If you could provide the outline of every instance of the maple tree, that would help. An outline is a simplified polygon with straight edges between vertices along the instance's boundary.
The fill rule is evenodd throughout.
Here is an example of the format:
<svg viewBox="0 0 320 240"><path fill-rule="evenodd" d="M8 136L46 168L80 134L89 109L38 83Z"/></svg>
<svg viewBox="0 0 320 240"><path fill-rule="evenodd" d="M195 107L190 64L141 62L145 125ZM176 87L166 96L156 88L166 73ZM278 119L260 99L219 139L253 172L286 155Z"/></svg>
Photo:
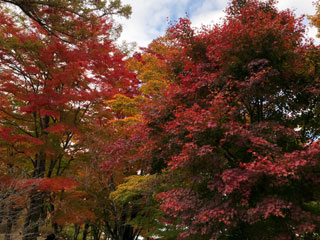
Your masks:
<svg viewBox="0 0 320 240"><path fill-rule="evenodd" d="M174 44L168 36L163 36L165 37L160 37L152 41L148 46L148 48L141 48L141 52L135 54L132 58L128 60L128 65L129 69L137 73L137 77L141 82L141 87L138 89L144 97L148 99L152 98L154 100L151 102L157 102L164 97L164 92L166 91L171 80L174 79L174 75L166 62L168 58L176 59L178 62L179 49L175 48Z"/></svg>
<svg viewBox="0 0 320 240"><path fill-rule="evenodd" d="M85 170L81 167L78 179L82 189L86 195L86 201L89 203L91 211L94 213L95 219L87 219L87 225L96 233L103 232L105 236L114 239L136 239L146 226L133 222L142 214L144 201L139 199L139 194L132 198L122 201L121 193L116 194L118 188L126 181L126 177L135 175L141 167L138 160L132 160L133 156L137 153L138 149L132 148L132 141L131 136L141 121L139 106L143 100L140 95L132 98L122 95L115 95L113 99L105 102L106 106L110 107L110 111L106 114L113 116L108 118L110 120L101 122L101 128L86 135L86 141L85 145L89 147L89 151L83 155L83 162L82 166L86 166ZM100 239L97 235L93 239ZM141 203L136 205L135 201ZM139 186L139 183L134 186ZM139 192L138 188L135 189Z"/></svg>
<svg viewBox="0 0 320 240"><path fill-rule="evenodd" d="M81 203L81 209L86 208L93 214L94 218L86 218L86 214L79 214L81 220L78 225L84 224L83 235L90 230L93 238L97 240L103 231L105 237L113 239L135 239L139 236L151 236L156 233L155 229L163 229L164 225L158 222L156 216L161 213L153 196L152 183L154 176L144 176L145 167L139 159L145 154L145 140L146 136L143 130L144 126L141 114L148 105L161 98L161 92L163 93L167 85L165 78L167 71L159 68L165 67L164 63L158 62L158 58L149 50L141 54L137 54L127 62L129 69L137 72L137 77L141 82L139 90L140 95L132 96L117 94L110 100L104 102L108 110L99 115L99 126L86 132L83 143L88 151L82 154L81 163L75 167L76 174L75 179L81 185L77 190L82 191L86 203ZM159 39L152 44L155 52L172 52L164 44L165 40ZM68 214L64 214L63 220L72 223L72 219L68 218ZM147 62L151 62L146 67L142 64Z"/></svg>
<svg viewBox="0 0 320 240"><path fill-rule="evenodd" d="M122 16L128 18L131 13L131 6L122 4L121 0L84 0L80 1L76 0L58 0L54 1L50 0L1 0L0 3L9 4L11 11L14 5L19 11L16 17L24 24L28 27L29 19L36 22L50 34L62 38L66 41L70 41L69 37L79 40L84 39L92 33L84 26L88 24L96 24L98 18L115 15ZM82 25L78 25L80 21Z"/></svg>
<svg viewBox="0 0 320 240"><path fill-rule="evenodd" d="M126 147L126 143L125 138L131 136L133 130L137 124L141 121L139 115L140 111L138 107L143 100L140 96L131 97L121 94L116 94L109 101L104 101L105 111L101 112L95 116L97 124L85 130L79 143L87 150L77 154L77 164L69 167L67 175L71 175L78 186L70 191L65 191L56 198L55 208L52 213L52 220L60 226L74 225L74 229L73 238L82 235L83 239L90 235L91 238L99 240L102 235L114 239L136 239L139 235L141 231L141 225L137 228L131 221L136 218L142 208L133 207L131 202L114 201L111 197L111 193L116 190L117 186L125 181L126 176L134 175L139 167L136 161L134 163L130 160L130 156L129 152L135 152L135 150L129 150L130 144ZM127 158L123 158L123 152L128 152Z"/></svg>
<svg viewBox="0 0 320 240"><path fill-rule="evenodd" d="M319 144L319 110L318 48L305 40L302 20L289 11L277 11L274 1L249 1L231 1L227 11L227 17L222 24L195 30L188 19L182 19L168 30L167 36L171 38L179 58L178 63L173 56L160 56L171 73L165 76L170 78L166 80L170 85L162 100L145 111L145 130L146 136L144 158L149 167L149 173L159 173L164 176L166 186L157 195L161 208L168 216L158 220L181 230L177 238L184 239L229 239L306 238L318 231L319 221L317 206L319 202L319 192L317 188L320 153ZM154 60L149 60L144 66L148 66Z"/></svg>
<svg viewBox="0 0 320 240"><path fill-rule="evenodd" d="M92 11L87 16L91 21L87 21L83 14L81 18L75 17L80 10L76 7L67 5L64 1L55 2L52 6L52 1L41 1L31 4L19 1L6 1L17 5L30 17L28 30L24 26L25 22L20 22L1 8L0 17L1 26L0 33L0 55L1 127L0 131L1 141L1 149L6 152L5 163L22 169L34 180L28 181L28 185L35 186L29 191L30 199L24 227L24 240L37 239L39 223L45 216L45 202L47 198L46 193L42 190L59 191L66 189L72 182L60 177L72 163L76 161L78 153L85 151L85 147L80 144L83 133L93 128L97 123L99 113L108 110L103 102L119 93L131 95L135 84L134 76L128 72L123 61L124 55L113 45L111 33L112 26L107 15L98 16ZM66 34L61 28L57 29L55 23L57 17L67 20L72 19L72 35ZM110 10L120 8L119 1L112 1L116 5L110 6ZM83 1L73 1L81 7L89 6ZM90 33L86 34L86 38L81 37L83 32ZM83 9L81 14L87 13ZM35 16L42 19L34 19ZM58 190L54 187L59 185Z"/></svg>
<svg viewBox="0 0 320 240"><path fill-rule="evenodd" d="M1 3L15 5L17 9L8 9L2 4L0 11L0 165L0 223L6 220L6 240L10 240L12 228L21 212L25 218L23 240L36 240L42 223L51 222L54 233L63 233L74 239L135 239L139 237L170 239L315 239L319 233L319 204L320 116L319 47L304 36L303 18L297 18L290 10L278 11L273 0L231 0L226 11L227 15L221 24L194 29L189 19L181 19L169 28L166 34L124 62L125 55L113 44L115 26L108 17L114 14L128 16L130 8L119 1L58 1L38 0L34 1L2 0ZM311 19L315 26L319 25L319 11Z"/></svg>

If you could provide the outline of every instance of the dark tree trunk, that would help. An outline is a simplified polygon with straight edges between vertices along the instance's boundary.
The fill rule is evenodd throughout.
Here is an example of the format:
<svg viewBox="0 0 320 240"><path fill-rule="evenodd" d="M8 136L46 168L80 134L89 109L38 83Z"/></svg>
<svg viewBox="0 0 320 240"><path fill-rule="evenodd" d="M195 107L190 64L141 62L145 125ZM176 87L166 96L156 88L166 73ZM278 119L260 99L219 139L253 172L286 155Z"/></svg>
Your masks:
<svg viewBox="0 0 320 240"><path fill-rule="evenodd" d="M92 229L91 234L92 235L94 240L99 240L101 236L101 231L97 226L93 225L91 225L91 231Z"/></svg>
<svg viewBox="0 0 320 240"><path fill-rule="evenodd" d="M83 234L83 239L81 240L86 240L87 238L88 233L89 225L87 222L84 227Z"/></svg>
<svg viewBox="0 0 320 240"><path fill-rule="evenodd" d="M123 210L120 219L119 238L119 240L135 240L136 238L136 234L137 234L132 226L127 224L128 213L126 210L129 206L130 205L126 204L123 206ZM132 208L129 217L129 219L133 219L135 218L137 214L136 215L137 210L134 208Z"/></svg>
<svg viewBox="0 0 320 240"><path fill-rule="evenodd" d="M27 214L24 226L23 236L23 240L36 240L39 233L39 223L41 216L42 209L44 204L43 193L35 191L34 190L31 194L30 199L30 205Z"/></svg>
<svg viewBox="0 0 320 240"><path fill-rule="evenodd" d="M61 231L60 232L59 227L57 223L53 222L52 224L52 228L53 232L56 236L60 236L59 235ZM55 208L53 203L54 201L54 199L50 197L49 199L50 203L49 211L52 217L54 214Z"/></svg>
<svg viewBox="0 0 320 240"><path fill-rule="evenodd" d="M53 231L56 236L59 235L60 231L59 232L59 227L57 223L53 223L52 225Z"/></svg>
<svg viewBox="0 0 320 240"><path fill-rule="evenodd" d="M74 226L74 233L73 240L77 240L78 238L78 237L80 230L80 226L76 224Z"/></svg>
<svg viewBox="0 0 320 240"><path fill-rule="evenodd" d="M0 222L1 224L4 218L5 212L5 198L3 198L2 200L1 198L0 207Z"/></svg>
<svg viewBox="0 0 320 240"><path fill-rule="evenodd" d="M44 208L44 200L45 196L42 192L38 192L36 189L32 189L30 196L30 199L29 208L28 208L24 226L23 235L23 240L37 240L37 236L39 235L39 225ZM45 173L45 171L46 155L41 152L36 156L35 167L33 174L33 178L43 178Z"/></svg>
<svg viewBox="0 0 320 240"><path fill-rule="evenodd" d="M123 227L121 233L119 240L135 240L135 236L134 234L133 227L129 225L127 225Z"/></svg>
<svg viewBox="0 0 320 240"><path fill-rule="evenodd" d="M8 212L6 227L5 236L5 240L9 240L13 239L11 237L12 229L13 225L15 225L17 221L19 213L22 209L21 208L17 208L14 202L13 201L10 205Z"/></svg>
<svg viewBox="0 0 320 240"><path fill-rule="evenodd" d="M5 236L5 240L9 240L13 239L11 237L12 228L13 224L12 218L9 216L8 215L6 226Z"/></svg>

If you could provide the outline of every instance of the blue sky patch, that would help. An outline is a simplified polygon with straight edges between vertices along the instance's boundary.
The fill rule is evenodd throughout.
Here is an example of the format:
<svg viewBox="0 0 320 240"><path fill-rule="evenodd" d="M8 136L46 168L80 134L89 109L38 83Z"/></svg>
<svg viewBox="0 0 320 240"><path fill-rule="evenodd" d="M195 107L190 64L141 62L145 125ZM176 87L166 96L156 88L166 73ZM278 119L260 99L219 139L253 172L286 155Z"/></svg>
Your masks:
<svg viewBox="0 0 320 240"><path fill-rule="evenodd" d="M181 17L185 17L187 13L195 27L201 27L202 24L207 25L219 22L224 16L224 10L227 6L228 0L123 0L123 2L131 5L132 7L133 13L130 19L115 19L123 24L123 32L119 41L135 42L140 46L146 46L154 39L164 34L169 24L177 20ZM296 9L296 15L307 14L312 14L316 11L312 4L313 0L281 0L277 5L279 9ZM316 28L310 28L308 34L311 37L315 37L316 33Z"/></svg>

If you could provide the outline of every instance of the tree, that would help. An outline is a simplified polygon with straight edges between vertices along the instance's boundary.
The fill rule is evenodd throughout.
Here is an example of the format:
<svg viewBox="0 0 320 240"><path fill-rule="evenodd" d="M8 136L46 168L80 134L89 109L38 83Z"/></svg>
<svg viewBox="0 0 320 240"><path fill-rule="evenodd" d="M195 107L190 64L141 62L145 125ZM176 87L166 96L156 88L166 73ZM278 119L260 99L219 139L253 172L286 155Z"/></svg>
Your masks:
<svg viewBox="0 0 320 240"><path fill-rule="evenodd" d="M155 176L148 176L146 168L140 160L143 154L147 154L145 150L144 142L146 135L143 131L144 126L141 114L143 110L164 97L164 92L167 87L166 76L169 72L165 69L166 65L160 55L164 54L171 55L174 51L165 45L169 42L164 37L153 42L145 52L136 55L127 61L128 68L137 73L137 77L140 81L138 92L142 93L132 97L121 94L116 95L110 100L104 102L109 110L100 114L99 126L86 132L83 143L88 150L81 155L82 163L74 167L77 173L75 178L80 185L78 189L82 191L86 200L82 207L88 207L96 218L90 219L85 219L85 230L90 228L94 239L99 239L99 233L103 232L106 238L117 239L135 239L140 236L150 236L166 226L159 222L157 216L162 214L156 206L158 205L153 195L152 186L156 186Z"/></svg>
<svg viewBox="0 0 320 240"><path fill-rule="evenodd" d="M112 193L124 182L127 176L135 175L140 168L139 162L130 160L137 149L131 148L130 137L141 120L139 108L140 102L144 100L139 96L131 98L124 95L115 95L113 99L105 102L109 109L105 114L109 116L100 122L100 127L86 133L84 144L89 150L81 155L82 163L77 166L78 175L76 179L86 197L86 201L95 218L93 219L86 219L86 225L92 230L94 239L99 239L99 235L103 232L106 238L121 240L128 239L135 240L139 235L143 226L136 227L132 222L143 208L130 201L117 201L111 197Z"/></svg>
<svg viewBox="0 0 320 240"><path fill-rule="evenodd" d="M6 158L6 162L25 170L36 186L30 193L30 199L24 229L24 240L32 240L37 238L39 222L45 214L43 210L45 198L45 194L37 189L44 178L51 178L63 175L65 171L77 158L77 154L87 150L79 145L83 134L98 123L100 113L107 110L104 102L119 93L132 95L135 83L134 76L127 71L120 51L113 45L110 34L112 26L107 16L97 17L91 13L90 18L96 21L86 21L81 18L73 18L73 29L79 35L83 30L90 34L78 41L75 35L71 36L51 27L49 20L56 15L50 14L51 10L64 19L72 18L70 14L71 7L65 11L55 6L51 6L49 0L44 8L37 5L26 5L35 16L41 16L49 27L46 27L31 17L28 30L11 15L2 10L0 14L1 27L0 32L0 56L1 126L0 132L1 140L1 148L9 153ZM21 5L25 3L18 1L10 3ZM63 37L59 36L60 32L64 33ZM39 1L40 6L44 3Z"/></svg>
<svg viewBox="0 0 320 240"><path fill-rule="evenodd" d="M319 18L320 12L320 3L319 1L315 1L314 4L316 8L316 13L314 15L308 16L309 20L311 20L311 24L316 27L317 27L318 31L318 35L319 34L320 22Z"/></svg>
<svg viewBox="0 0 320 240"><path fill-rule="evenodd" d="M51 0L38 0L34 1L28 0L1 0L0 3L10 4L12 10L13 5L19 10L20 10L17 17L28 27L28 20L31 20L37 23L50 34L62 38L67 41L70 41L70 37L78 40L85 39L87 35L91 34L84 26L84 25L97 23L97 19L106 16L110 17L114 15L122 16L128 18L131 14L131 7L128 5L123 5L120 0L81 0L83 1L73 0L69 1L65 0L59 0L55 1ZM78 24L82 21L82 26Z"/></svg>
<svg viewBox="0 0 320 240"><path fill-rule="evenodd" d="M25 175L20 169L13 166L1 160L0 165L0 178L1 182L0 187L0 197L1 201L0 208L0 224L5 227L5 234L4 239L8 240L12 239L12 230L17 224L20 215L22 211L27 205L27 200L26 195L32 188L32 186L28 186L24 183Z"/></svg>
<svg viewBox="0 0 320 240"><path fill-rule="evenodd" d="M147 99L153 99L153 103L162 100L158 98L163 98L164 94L168 87L170 81L174 79L174 76L171 69L166 61L170 58L175 59L178 63L179 55L179 49L175 48L169 36L163 36L165 37L160 37L152 41L147 48L143 49L141 53L136 53L133 57L128 60L128 65L129 69L137 73L137 77L141 82L141 86L138 91Z"/></svg>
<svg viewBox="0 0 320 240"><path fill-rule="evenodd" d="M167 81L176 83L169 86L164 101L145 112L146 151L150 153L145 161L149 164L150 173L159 173L165 176L165 186L157 196L161 208L167 215L164 221L168 224L181 230L180 239L257 239L298 238L307 239L311 231L318 231L319 217L315 207L319 201L317 185L320 154L319 141L319 86L317 66L317 48L310 44L304 42L304 25L289 11L277 11L273 1L264 2L255 0L247 1L232 1L227 11L227 16L223 24L196 31L192 29L189 19L182 19L167 31L179 52L179 64L172 64L175 58L169 57L165 59L172 72L173 79Z"/></svg>

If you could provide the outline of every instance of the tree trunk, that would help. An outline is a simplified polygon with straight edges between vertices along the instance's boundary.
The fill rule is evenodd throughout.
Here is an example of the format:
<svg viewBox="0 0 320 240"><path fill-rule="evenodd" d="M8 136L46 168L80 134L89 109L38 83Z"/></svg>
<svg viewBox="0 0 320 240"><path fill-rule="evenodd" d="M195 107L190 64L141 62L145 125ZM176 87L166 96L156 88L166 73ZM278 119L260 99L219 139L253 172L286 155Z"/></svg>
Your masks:
<svg viewBox="0 0 320 240"><path fill-rule="evenodd" d="M21 208L17 208L15 203L13 202L11 202L10 205L8 212L6 227L5 236L5 240L11 240L11 234L13 225L15 225L17 221L19 213L22 209Z"/></svg>
<svg viewBox="0 0 320 240"><path fill-rule="evenodd" d="M135 236L134 234L133 227L129 225L125 225L127 226L124 226L121 232L120 239L118 240L135 240Z"/></svg>
<svg viewBox="0 0 320 240"><path fill-rule="evenodd" d="M2 200L1 198L0 207L0 222L1 224L4 218L5 212L5 198L3 198Z"/></svg>
<svg viewBox="0 0 320 240"><path fill-rule="evenodd" d="M5 240L11 240L12 238L11 239L11 234L13 223L12 219L13 220L10 216L8 216L6 225Z"/></svg>
<svg viewBox="0 0 320 240"><path fill-rule="evenodd" d="M88 233L89 225L87 222L84 227L83 234L83 239L81 240L86 240L87 238Z"/></svg>
<svg viewBox="0 0 320 240"><path fill-rule="evenodd" d="M23 233L23 240L37 240L37 236L39 235L39 225L41 218L41 214L43 213L44 205L44 194L41 192L37 191L37 189L33 189L30 194L30 202L25 221ZM42 152L40 152L36 157L35 168L33 174L33 178L38 179L43 178L45 173L45 171L46 155Z"/></svg>
<svg viewBox="0 0 320 240"><path fill-rule="evenodd" d="M52 228L53 232L56 236L60 236L59 235L61 231L60 232L59 227L57 223L53 222L52 224ZM50 197L49 202L50 200L50 204L49 211L52 217L54 214L55 208L53 203L54 201L54 199Z"/></svg>
<svg viewBox="0 0 320 240"><path fill-rule="evenodd" d="M36 240L39 233L39 223L43 206L44 202L43 195L43 193L35 191L34 190L31 194L30 199L30 205L27 214L24 226L23 236L23 240Z"/></svg>
<svg viewBox="0 0 320 240"><path fill-rule="evenodd" d="M135 237L136 233L134 232L134 228L131 225L127 224L127 221L128 213L126 209L129 207L129 204L125 204L123 207L123 211L122 211L120 219L119 236L119 240L135 240L136 236ZM132 211L129 216L129 219L134 219L136 216L136 209L133 208Z"/></svg>
<svg viewBox="0 0 320 240"><path fill-rule="evenodd" d="M74 233L73 240L77 240L78 238L78 237L80 230L80 226L76 224L74 226Z"/></svg>
<svg viewBox="0 0 320 240"><path fill-rule="evenodd" d="M94 240L99 240L101 236L101 231L97 226L93 225L91 225L91 231L92 229L91 237L92 235Z"/></svg>
<svg viewBox="0 0 320 240"><path fill-rule="evenodd" d="M52 224L53 234L54 232L55 236L59 236L62 231L62 227L58 227L60 226L56 223L54 223Z"/></svg>

